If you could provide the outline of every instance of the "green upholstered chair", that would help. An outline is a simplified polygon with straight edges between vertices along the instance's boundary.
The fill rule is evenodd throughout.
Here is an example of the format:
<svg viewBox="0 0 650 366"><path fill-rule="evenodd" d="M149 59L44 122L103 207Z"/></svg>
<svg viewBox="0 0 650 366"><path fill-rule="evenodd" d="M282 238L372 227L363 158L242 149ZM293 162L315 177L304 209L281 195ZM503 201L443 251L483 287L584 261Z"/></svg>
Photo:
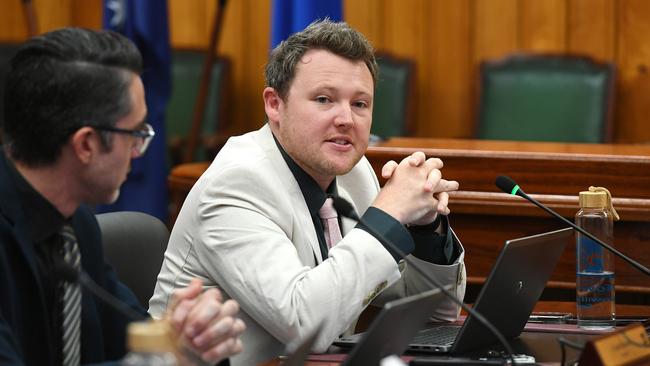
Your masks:
<svg viewBox="0 0 650 366"><path fill-rule="evenodd" d="M413 133L411 120L413 104L414 72L415 68L413 62L409 60L397 58L384 53L378 52L376 57L379 68L378 79L375 91L373 105L373 120L371 134L384 138L395 136L407 136Z"/></svg>
<svg viewBox="0 0 650 366"><path fill-rule="evenodd" d="M206 56L204 51L184 50L174 50L172 54L172 94L166 112L166 131L170 153L171 165L177 165L182 161L187 139L191 128L195 103L198 93L202 72L204 60ZM224 128L227 123L228 101L230 92L229 83L230 61L224 57L217 57L214 62L202 126L201 137L196 154L196 160L207 160L205 142Z"/></svg>
<svg viewBox="0 0 650 366"><path fill-rule="evenodd" d="M600 64L586 57L559 55L515 55L501 60L482 63L480 70L481 83L480 92L480 103L477 124L477 138L486 139L573 142L582 142L595 143L608 142L612 140L611 123L613 104L615 69L612 64Z"/></svg>

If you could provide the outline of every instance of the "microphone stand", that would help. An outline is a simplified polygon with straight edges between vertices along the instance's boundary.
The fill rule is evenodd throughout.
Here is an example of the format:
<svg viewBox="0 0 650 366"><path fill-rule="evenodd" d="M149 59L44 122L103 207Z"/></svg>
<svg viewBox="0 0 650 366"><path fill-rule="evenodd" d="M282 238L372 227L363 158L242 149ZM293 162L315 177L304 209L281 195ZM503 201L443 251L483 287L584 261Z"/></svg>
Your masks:
<svg viewBox="0 0 650 366"><path fill-rule="evenodd" d="M78 276L78 280L80 284L103 302L107 304L132 320L140 321L148 319L147 317L137 312L123 302L118 299L94 282L85 271L81 271Z"/></svg>
<svg viewBox="0 0 650 366"><path fill-rule="evenodd" d="M100 286L83 270L77 271L60 257L59 259L55 259L54 268L55 273L63 280L70 283L78 282L82 287L90 292L100 300L131 320L136 321L140 321L148 318L144 315L139 313Z"/></svg>
<svg viewBox="0 0 650 366"><path fill-rule="evenodd" d="M346 200L338 196L333 196L333 204L337 212L344 216L359 222L373 235L378 238L392 250L403 258L406 263L422 276L425 281L430 287L438 289L445 295L469 314L474 317L487 329L494 335L503 346L507 354L507 358L512 364L516 364L513 355L514 353L509 343L496 327L481 314L474 309L466 305L453 294L444 286L412 260L397 246L369 225L360 217L356 213L350 203Z"/></svg>

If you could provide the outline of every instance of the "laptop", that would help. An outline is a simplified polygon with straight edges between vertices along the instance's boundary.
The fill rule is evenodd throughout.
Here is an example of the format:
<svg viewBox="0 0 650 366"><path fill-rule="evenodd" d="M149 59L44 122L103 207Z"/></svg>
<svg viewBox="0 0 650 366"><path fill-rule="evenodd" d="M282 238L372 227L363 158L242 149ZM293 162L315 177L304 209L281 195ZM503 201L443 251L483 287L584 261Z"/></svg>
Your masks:
<svg viewBox="0 0 650 366"><path fill-rule="evenodd" d="M567 228L551 232L507 241L504 246L476 300L474 308L493 324L507 340L520 336L531 313L567 244L573 237L572 228ZM460 353L490 345L498 342L497 338L470 314L462 325L454 324L429 324L422 330L412 328L421 325L421 314L428 308L428 316L435 304L425 296L415 296L389 303L392 307L385 307L371 325L367 332L340 339L333 343L339 346L350 347L362 342L370 343L372 339L390 338L392 342L404 342L404 348L416 352L445 353ZM402 336L396 336L402 334L416 334L415 338L405 342ZM393 349L398 349L397 345L393 345ZM418 321L411 321L412 316Z"/></svg>
<svg viewBox="0 0 650 366"><path fill-rule="evenodd" d="M401 355L406 349L409 343L430 317L431 309L445 297L439 289L427 291L417 295L388 302L370 325L366 332L356 335L359 339L354 343L354 347L348 354L342 365L379 365L382 359L391 355ZM337 345L338 341L333 343Z"/></svg>
<svg viewBox="0 0 650 366"><path fill-rule="evenodd" d="M281 356L282 364L284 366L300 366L304 365L307 358L311 351L322 328L322 324L321 324L315 328L308 337L305 338L303 342L299 343L290 343L286 348L286 356Z"/></svg>

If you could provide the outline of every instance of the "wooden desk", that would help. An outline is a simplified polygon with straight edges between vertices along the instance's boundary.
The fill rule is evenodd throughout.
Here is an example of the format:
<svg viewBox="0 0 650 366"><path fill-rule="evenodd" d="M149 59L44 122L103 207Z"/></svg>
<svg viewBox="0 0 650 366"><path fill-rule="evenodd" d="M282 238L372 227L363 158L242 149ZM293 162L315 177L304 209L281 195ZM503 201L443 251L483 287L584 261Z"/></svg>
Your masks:
<svg viewBox="0 0 650 366"><path fill-rule="evenodd" d="M538 364L551 365L557 365L561 358L560 347L557 339L561 336L574 341L583 342L593 335L580 334L575 331L568 332L560 329L564 327L575 328L575 325L548 325L534 324L526 327L520 338L509 341L514 348L516 353L523 353L534 356ZM340 365L346 354L335 354L311 355L305 365L321 366L330 365ZM554 311L575 313L575 303L553 302L539 302L535 307L535 312L548 311ZM617 315L650 317L650 307L634 305L618 305L617 310ZM469 354L475 357L485 356L485 349L497 349L501 346L490 346ZM579 352L568 348L568 359L574 359L579 357ZM282 364L277 361L272 361L262 366L278 366ZM418 356L402 356L405 361ZM366 330L357 328L357 333ZM539 330L545 327L554 329ZM337 352L338 348L333 350Z"/></svg>
<svg viewBox="0 0 650 366"><path fill-rule="evenodd" d="M586 190L591 185L607 187L614 195L614 205L621 217L621 221L615 223L615 246L644 265L650 265L650 145L621 145L585 144L408 138L395 138L368 149L366 155L377 173L386 161L393 159L398 161L416 150L423 150L427 155L442 158L445 164L443 174L445 178L459 180L461 190L452 194L450 203L452 224L467 250L466 260L469 284L481 285L488 274L505 240L562 228L563 224L550 217L543 211L520 198L500 193L493 184L497 175L510 175L527 193L571 220L578 209L577 197L579 191ZM618 258L616 264L617 303L633 303L650 304L650 281ZM558 299L567 300L574 296L575 280L575 246L568 246L542 299ZM169 179L173 202L179 207L188 191L210 163L184 164L173 169ZM477 287L470 287L467 300L472 302Z"/></svg>
<svg viewBox="0 0 650 366"><path fill-rule="evenodd" d="M576 313L576 305L575 301L539 301L535 306L532 313L550 312L569 313L575 315ZM634 304L616 304L616 316L622 318L642 317L646 318L650 318L650 306ZM354 332L364 332L379 313L381 309L377 307L371 306L362 312ZM461 314L467 316L467 313L462 309Z"/></svg>
<svg viewBox="0 0 650 366"><path fill-rule="evenodd" d="M594 336L583 334L565 333L557 332L525 331L517 338L508 341L513 349L515 354L526 354L535 357L536 361L535 365L560 365L561 355L560 345L558 341L559 336L579 344ZM310 355L304 365L309 366L333 366L340 365L347 355L342 353L334 354L318 354ZM494 345L464 354L464 356L475 358L486 357L488 350L502 350L502 346ZM427 357L436 357L436 355L428 354L406 354L401 356L403 361L408 362L414 358ZM567 359L571 360L579 358L579 351L567 347ZM282 366L281 362L275 360L259 366ZM445 357L442 354L437 357Z"/></svg>
<svg viewBox="0 0 650 366"><path fill-rule="evenodd" d="M650 265L650 145L571 144L555 143L407 138L395 138L369 149L366 155L378 174L384 162L392 159L398 161L418 149L428 155L444 160L443 177L460 181L460 190L452 194L450 199L451 221L467 252L466 261L469 283L482 285L505 240L562 228L562 224L525 200L499 192L494 183L497 175L509 175L529 194L571 220L578 210L577 196L579 191L586 190L590 185L607 187L612 193L614 205L622 219L614 225L616 247L645 265ZM616 259L617 302L644 303L649 305L650 281L624 262ZM573 296L575 287L575 246L569 246L558 265L543 299L566 299ZM472 292L467 300L472 301L476 291Z"/></svg>

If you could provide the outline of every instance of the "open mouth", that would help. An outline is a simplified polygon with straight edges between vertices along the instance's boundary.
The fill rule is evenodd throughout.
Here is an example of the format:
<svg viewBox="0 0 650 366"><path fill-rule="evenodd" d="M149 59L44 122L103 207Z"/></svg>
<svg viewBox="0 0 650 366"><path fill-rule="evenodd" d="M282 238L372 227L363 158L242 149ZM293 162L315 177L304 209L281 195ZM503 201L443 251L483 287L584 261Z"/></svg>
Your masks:
<svg viewBox="0 0 650 366"><path fill-rule="evenodd" d="M352 144L349 138L333 138L331 139L329 139L326 141L340 146L348 146Z"/></svg>

